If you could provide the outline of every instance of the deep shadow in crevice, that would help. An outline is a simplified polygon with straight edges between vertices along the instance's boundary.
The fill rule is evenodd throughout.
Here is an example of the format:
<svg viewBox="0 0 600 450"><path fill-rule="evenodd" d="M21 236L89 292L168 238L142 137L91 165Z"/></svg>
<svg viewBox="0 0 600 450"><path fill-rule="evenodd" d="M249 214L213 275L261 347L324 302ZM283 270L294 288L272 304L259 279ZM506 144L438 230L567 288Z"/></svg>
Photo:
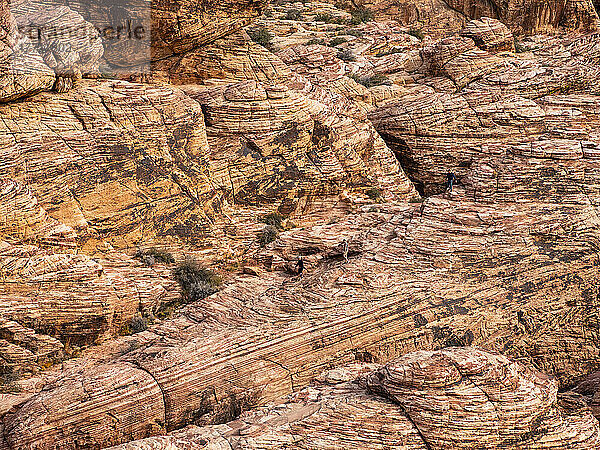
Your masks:
<svg viewBox="0 0 600 450"><path fill-rule="evenodd" d="M404 140L386 133L380 133L387 145L392 151L406 174L415 187L417 191L422 197L426 197L425 192L425 186L423 181L419 179L419 165L411 156L411 149Z"/></svg>

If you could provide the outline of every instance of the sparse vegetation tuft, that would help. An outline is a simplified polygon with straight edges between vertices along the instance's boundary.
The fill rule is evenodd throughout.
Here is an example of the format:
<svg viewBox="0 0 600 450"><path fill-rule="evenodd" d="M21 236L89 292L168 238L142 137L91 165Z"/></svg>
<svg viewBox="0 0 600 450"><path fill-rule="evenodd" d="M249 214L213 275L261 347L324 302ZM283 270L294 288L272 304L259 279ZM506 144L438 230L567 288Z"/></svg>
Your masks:
<svg viewBox="0 0 600 450"><path fill-rule="evenodd" d="M379 188L375 187L369 187L365 192L365 193L371 200L376 201L380 201L382 197L382 192Z"/></svg>
<svg viewBox="0 0 600 450"><path fill-rule="evenodd" d="M363 7L351 10L352 19L351 20L351 24L356 25L374 20L374 15L371 9Z"/></svg>
<svg viewBox="0 0 600 450"><path fill-rule="evenodd" d="M339 45L343 44L347 42L347 39L343 37L336 37L330 40L329 44L330 47L335 47Z"/></svg>
<svg viewBox="0 0 600 450"><path fill-rule="evenodd" d="M258 237L258 242L261 247L265 247L272 242L276 240L278 236L278 232L277 228L271 225L267 225L260 233Z"/></svg>
<svg viewBox="0 0 600 450"><path fill-rule="evenodd" d="M203 299L217 292L222 283L221 278L217 274L210 270L202 267L199 263L191 259L187 259L173 270L173 276L180 286L182 291L182 302L185 304Z"/></svg>
<svg viewBox="0 0 600 450"><path fill-rule="evenodd" d="M380 74L376 74L369 77L361 77L357 75L351 75L350 77L356 81L357 83L361 84L366 87L369 88L382 85L388 85L392 83L389 78L384 75Z"/></svg>
<svg viewBox="0 0 600 450"><path fill-rule="evenodd" d="M152 247L152 248L145 250L138 250L136 254L135 253L135 258L139 259L144 265L151 267L158 263L171 264L175 262L175 260L172 254L164 250Z"/></svg>
<svg viewBox="0 0 600 450"><path fill-rule="evenodd" d="M300 10L293 8L291 8L286 11L285 15L285 19L287 20L296 21L300 21L302 18L302 14Z"/></svg>
<svg viewBox="0 0 600 450"><path fill-rule="evenodd" d="M273 36L266 28L262 27L258 29L250 31L248 33L251 39L258 44L270 50L272 47Z"/></svg>
<svg viewBox="0 0 600 450"><path fill-rule="evenodd" d="M407 33L412 36L418 38L419 40L423 40L425 37L423 31L420 29L415 28L411 28Z"/></svg>
<svg viewBox="0 0 600 450"><path fill-rule="evenodd" d="M261 218L261 222L274 227L280 230L284 228L283 223L285 219L286 218L282 215L276 212L272 213L270 213Z"/></svg>
<svg viewBox="0 0 600 450"><path fill-rule="evenodd" d="M347 62L357 61L356 60L356 58L354 54L351 50L348 49L339 51L337 57L341 60Z"/></svg>

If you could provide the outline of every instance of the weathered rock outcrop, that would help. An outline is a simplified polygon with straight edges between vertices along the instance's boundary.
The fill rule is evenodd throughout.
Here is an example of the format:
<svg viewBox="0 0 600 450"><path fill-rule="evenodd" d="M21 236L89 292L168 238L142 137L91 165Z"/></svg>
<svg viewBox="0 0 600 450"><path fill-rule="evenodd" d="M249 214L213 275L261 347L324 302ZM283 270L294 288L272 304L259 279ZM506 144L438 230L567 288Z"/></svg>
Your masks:
<svg viewBox="0 0 600 450"><path fill-rule="evenodd" d="M388 19L399 20L403 25L422 24L436 34L443 33L445 27L446 34L459 31L467 19L478 19L482 17L488 17L497 19L506 24L513 32L531 34L547 32L562 29L588 31L598 28L598 15L591 0L582 0L556 1L548 2L540 0L514 0L506 2L493 1L485 2L466 0L435 0L412 2L401 0L388 0L384 2L375 2L368 0L363 0L358 4L371 8Z"/></svg>
<svg viewBox="0 0 600 450"><path fill-rule="evenodd" d="M398 359L372 372L374 364L355 365L329 371L319 378L320 383L296 393L283 404L246 413L237 420L224 425L200 428L192 427L165 437L152 438L119 446L114 450L138 450L158 448L184 449L191 445L206 448L219 446L245 449L286 448L387 448L420 449L446 448L483 449L504 448L511 449L596 448L600 442L598 423L580 398L571 394L557 396L556 382L541 374L534 373L501 356L470 348L450 348L440 352L417 352Z"/></svg>
<svg viewBox="0 0 600 450"><path fill-rule="evenodd" d="M148 57L157 60L176 54L181 54L208 44L245 26L258 17L267 4L267 0L227 0L223 1L205 0L194 0L149 2L129 0L120 2L118 8L109 8L92 0L67 0L69 6L80 13L90 22L101 29L107 26L115 28L119 25L127 26L127 20L133 21L134 25L143 27L146 33L151 30L151 55L147 34L140 40L131 39L123 40L105 40L105 58L112 66L125 67L148 63Z"/></svg>
<svg viewBox="0 0 600 450"><path fill-rule="evenodd" d="M514 50L514 37L506 25L497 20L486 17L483 17L478 20L473 20L468 22L459 35L472 39L478 47L489 52L508 51Z"/></svg>
<svg viewBox="0 0 600 450"><path fill-rule="evenodd" d="M461 34L438 41L392 23L340 28L306 14L315 24L302 26L278 15L277 57L253 42L239 28L257 14L263 2L184 2L155 5L152 17L155 78L180 84L179 88L114 81L83 81L68 93L42 95L0 106L0 277L0 354L4 368L33 372L70 354L69 347L96 343L116 333L135 315L177 300L179 293L167 266L147 267L118 251L158 242L225 268L230 263L252 265L227 279L222 291L191 304L143 332L105 343L31 381L24 393L0 398L0 448L100 448L168 432L192 423L227 422L244 407L262 404L299 390L326 368L359 360L386 362L416 350L476 345L505 354L556 377L556 382L532 373L500 356L458 349L412 355L380 369L361 386L323 387L320 412L285 404L288 424L272 432L268 409L259 410L247 424L190 430L226 445L271 446L296 444L300 434L325 446L356 442L361 422L373 442L359 441L362 446L391 444L387 426L417 449L429 444L520 448L597 447L598 424L575 396L557 396L556 391L599 369L597 327L600 174L598 76L600 35L532 37L513 55L509 30L493 19L469 22ZM523 17L506 22L516 32L559 26L586 28L585 2L532 22L527 3ZM42 45L37 52L43 68L95 66L99 53L92 48L57 54ZM98 6L78 4L63 13L88 28L75 9L93 25L116 19ZM107 45L106 59L115 66L142 62L144 49ZM264 214L277 210L287 216L285 228L261 242ZM449 169L459 177L454 192L441 196ZM14 49L14 24L6 16L6 49ZM444 13L462 29L466 18L445 6ZM452 405L456 428L436 403ZM39 91L37 87L4 95L9 100ZM427 198L421 203L400 164ZM44 58L63 58L70 64L43 64ZM305 271L292 276L300 257ZM148 445L168 445L169 436Z"/></svg>
<svg viewBox="0 0 600 450"><path fill-rule="evenodd" d="M363 213L337 223L284 233L261 258L272 267L304 254L307 274L298 279L277 271L260 277L242 276L217 295L189 306L178 316L136 337L141 348L99 364L82 364L62 374L60 383L41 392L4 419L6 440L12 446L57 444L70 449L77 438L105 445L126 440L128 406L136 384L150 372L162 392L144 402L165 402L162 424L171 431L210 411L212 402L226 403L232 394L240 398L274 399L310 382L327 364L348 362L364 351L381 362L417 349L473 344L505 352L557 376L563 385L596 368L598 349L593 338L597 319L591 305L596 299L598 274L596 262L598 220L593 206L522 203L509 206L431 199L420 205L366 207ZM126 387L117 392L108 381L88 396L76 396L72 385L99 386L99 381L119 375ZM154 416L140 415L136 437L151 434ZM342 240L347 239L349 262L344 263ZM141 367L123 374L122 367Z"/></svg>
<svg viewBox="0 0 600 450"><path fill-rule="evenodd" d="M449 170L456 172L465 188L465 196L481 201L516 201L521 200L586 203L590 192L597 193L598 187L594 174L598 152L598 95L592 95L597 68L588 57L599 54L600 42L597 34L587 38L551 45L544 50L551 54L554 49L567 48L566 52L528 62L499 58L474 49L464 50L458 44L469 46L468 41L455 38L442 40L437 49L428 49L430 70L435 74L441 74L453 81L451 87L435 78L429 83L411 85L396 91L396 97L368 115L390 147L395 151L407 172L426 195L444 191L445 173ZM587 57L583 58L577 49L587 44ZM534 173L545 170L547 175L540 177ZM457 86L468 86L457 92ZM468 79L473 75L478 75L478 79Z"/></svg>
<svg viewBox="0 0 600 450"><path fill-rule="evenodd" d="M56 80L54 74L44 62L41 56L33 44L28 40L19 35L16 22L11 12L9 0L1 0L0 5L0 102L6 102L37 93L51 88Z"/></svg>
<svg viewBox="0 0 600 450"><path fill-rule="evenodd" d="M72 88L74 82L80 80L82 76L93 77L98 75L99 61L103 54L103 45L97 29L68 7L48 1L40 0L24 0L11 3L11 11L15 17L20 34L29 41L32 47L38 50L45 62L54 72L57 78L53 88L59 92L64 92Z"/></svg>
<svg viewBox="0 0 600 450"><path fill-rule="evenodd" d="M0 335L7 343L0 353L6 366L16 371L30 371L59 359L64 354L61 343L45 334L58 337L71 348L96 341L119 332L138 311L153 311L162 303L173 299L164 287L173 287L174 282L156 272L131 261L128 268L104 266L88 256L76 253L77 237L73 229L51 218L40 205L30 189L19 183L4 179L0 183L0 211L2 219L0 224L0 312L4 327ZM129 258L124 255L120 255L121 260Z"/></svg>

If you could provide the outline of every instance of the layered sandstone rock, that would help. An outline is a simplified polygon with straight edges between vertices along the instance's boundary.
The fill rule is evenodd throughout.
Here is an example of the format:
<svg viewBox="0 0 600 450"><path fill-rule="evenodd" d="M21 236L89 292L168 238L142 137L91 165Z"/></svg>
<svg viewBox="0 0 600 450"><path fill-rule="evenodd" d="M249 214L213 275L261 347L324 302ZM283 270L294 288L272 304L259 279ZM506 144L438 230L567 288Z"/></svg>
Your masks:
<svg viewBox="0 0 600 450"><path fill-rule="evenodd" d="M598 96L593 95L593 82L597 69L589 58L598 54L599 45L598 34L588 38L548 45L539 57L529 61L505 59L487 54L477 56L477 50L462 50L457 44L469 46L467 40L447 39L438 44L440 52L429 49L431 74L442 74L454 82L450 85L443 80L432 79L425 84L414 84L396 92L395 97L370 113L370 119L398 156L407 172L426 194L443 192L445 172L455 171L466 190L465 195L478 201L559 200L586 204L588 191L597 192L597 183L580 171L595 166L597 157ZM582 57L578 49L584 41L587 47L586 57ZM455 93L457 83L469 86ZM543 177L535 176L536 171L547 171ZM473 74L478 74L478 79L468 79ZM542 179L553 180L545 184ZM465 55L472 55L471 61Z"/></svg>
<svg viewBox="0 0 600 450"><path fill-rule="evenodd" d="M482 17L481 19L469 21L460 33L463 37L471 38L479 48L490 52L505 51L509 51L514 50L514 37L506 25L497 20L486 17Z"/></svg>
<svg viewBox="0 0 600 450"><path fill-rule="evenodd" d="M121 450L137 450L157 448L209 448L220 446L246 449L269 448L389 448L415 449L436 448L505 448L510 449L595 448L599 443L599 425L580 398L564 395L557 397L556 382L541 374L536 374L501 356L470 348L451 348L438 352L417 352L398 359L370 373L375 365L363 364L329 371L319 378L320 383L298 392L282 404L245 413L237 420L224 425L208 427L191 427L168 436L152 438L114 447Z"/></svg>
<svg viewBox="0 0 600 450"><path fill-rule="evenodd" d="M171 2L123 1L114 9L90 0L68 0L68 5L101 30L107 27L117 28L120 24L126 30L128 20L136 27L142 27L144 32L141 39L105 39L105 58L110 65L119 68L148 64L150 58L156 60L190 51L212 42L247 25L260 14L266 5L266 1L234 0L218 1L206 0L198 1L188 0Z"/></svg>
<svg viewBox="0 0 600 450"><path fill-rule="evenodd" d="M45 63L33 43L19 34L16 22L11 12L9 0L3 0L0 4L0 102L6 102L37 93L51 88L55 81L54 74Z"/></svg>
<svg viewBox="0 0 600 450"><path fill-rule="evenodd" d="M60 338L70 349L119 333L138 311L154 312L162 303L173 300L164 287L172 289L174 282L158 272L130 262L129 267L114 267L108 261L104 266L86 255L76 254L77 237L73 229L51 218L28 188L11 180L3 179L0 183L0 209L2 216L0 227L0 290L2 326L0 333L4 344L0 356L10 369L17 372L32 372L64 357L63 344L49 335ZM130 258L120 255L122 261Z"/></svg>
<svg viewBox="0 0 600 450"><path fill-rule="evenodd" d="M348 362L360 354L384 361L417 349L472 344L506 352L558 376L564 385L583 373L595 370L598 351L593 339L594 309L587 307L594 300L597 287L596 247L598 220L593 206L541 203L482 205L474 202L431 199L416 205L365 207L363 212L340 222L284 233L260 259L274 269L303 254L307 273L299 279L277 271L260 277L242 276L217 295L190 305L179 315L136 338L141 348L99 363L89 360L62 374L61 383L38 394L4 419L6 440L12 446L59 444L70 449L81 432L91 444L108 445L124 441L130 400L136 384L150 372L162 391L144 402L165 401L163 422L167 430L175 429L212 410L217 412L233 395L248 402L272 400L310 382L327 364ZM145 425L156 416L139 415L138 438L156 431ZM89 396L77 396L69 385L100 386ZM111 384L97 381L120 376L127 387L117 394ZM103 425L111 416L117 425L109 430ZM348 243L348 263L344 261L343 239ZM124 365L140 366L138 370L123 372Z"/></svg>
<svg viewBox="0 0 600 450"><path fill-rule="evenodd" d="M585 399L597 419L600 415L600 372L595 372L585 377L585 379L576 385L573 390L578 393L584 396Z"/></svg>
<svg viewBox="0 0 600 450"><path fill-rule="evenodd" d="M85 82L68 94L43 95L1 107L0 200L0 273L6 281L0 287L0 355L14 367L33 372L63 357L71 345L85 345L114 335L135 315L174 301L180 296L167 267L145 267L109 245L130 251L157 241L212 262L232 255L248 264L245 274L233 276L221 292L192 304L144 332L107 343L39 378L25 393L2 400L2 447L100 448L173 430L189 424L229 420L241 410L299 390L326 368L358 359L384 362L415 350L474 344L509 355L556 376L562 388L598 368L597 321L594 305L598 292L598 204L600 200L597 70L600 52L598 35L530 38L531 50L518 55L491 54L509 42L509 33L496 22L467 25L465 35L434 42L398 25L361 25L340 44L335 24L281 24L278 57L250 42L244 33L216 39L242 26L262 4L182 4L156 5L154 46L155 68L182 89L113 81ZM555 401L557 385L498 356L455 350L413 355L384 368L369 383L390 400L364 392L326 393L321 413L289 411L300 431L257 431L258 441L235 439L250 447L290 445L303 433L324 446L356 443L360 423L373 438L364 444L391 445L386 425L419 449L429 438L444 445L517 445L517 437L533 448L567 445L594 448L598 425L574 397ZM291 216L272 244L261 243L259 216L274 209ZM461 424L485 418L485 425L438 431L449 418L430 406L436 401L456 405ZM445 172L455 171L460 183L453 194L419 201L399 162L426 196L443 192ZM230 425L200 431L229 446ZM85 18L95 24L111 19L92 4ZM121 47L111 47L106 56L113 65L125 64ZM301 277L291 275L301 256L306 268ZM313 32L331 46L307 43ZM390 79L368 88L373 78L383 73ZM394 154L366 119L368 114ZM530 431L530 418L546 425ZM398 403L414 405L412 411L399 411ZM432 436L415 433L416 422ZM538 28L556 19L542 16ZM169 437L149 445L168 445ZM562 11L562 17L584 17Z"/></svg>
<svg viewBox="0 0 600 450"><path fill-rule="evenodd" d="M481 2L458 0L416 2L409 2L402 0L390 0L386 2L375 2L362 0L359 4L371 8L387 18L397 20L406 25L424 23L426 27L436 34L446 29L446 33L458 32L465 23L465 19L478 19L482 17L488 17L497 19L506 24L513 32L532 34L553 31L559 29L568 29L586 31L596 29L598 25L598 15L591 0L574 0L566 2L525 1L495 2Z"/></svg>
<svg viewBox="0 0 600 450"><path fill-rule="evenodd" d="M93 26L68 7L47 1L35 1L26 0L11 3L11 10L16 19L21 34L30 40L32 45L39 51L47 65L55 72L57 79L54 88L59 92L64 92L72 88L74 82L80 80L82 76L92 77L98 75L98 69L99 61L103 54L103 44L98 32Z"/></svg>

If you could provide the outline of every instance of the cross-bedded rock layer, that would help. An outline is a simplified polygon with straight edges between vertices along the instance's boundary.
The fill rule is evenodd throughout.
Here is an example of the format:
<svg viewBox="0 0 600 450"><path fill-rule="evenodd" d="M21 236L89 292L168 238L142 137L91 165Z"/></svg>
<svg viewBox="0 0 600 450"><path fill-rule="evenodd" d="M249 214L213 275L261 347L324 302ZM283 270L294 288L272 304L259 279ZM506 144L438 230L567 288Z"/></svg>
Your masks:
<svg viewBox="0 0 600 450"><path fill-rule="evenodd" d="M165 437L151 438L115 447L120 450L141 450L159 448L183 449L188 447L209 448L218 446L244 449L289 448L349 449L358 448L377 448L428 449L434 448L487 449L503 448L510 449L595 448L599 443L598 424L580 397L572 394L557 394L556 382L541 374L534 373L502 356L470 348L449 348L443 351L411 353L373 371L375 364L358 364L328 371L319 378L319 383L297 393L281 404L243 414L238 420L222 425L201 428L192 427Z"/></svg>

